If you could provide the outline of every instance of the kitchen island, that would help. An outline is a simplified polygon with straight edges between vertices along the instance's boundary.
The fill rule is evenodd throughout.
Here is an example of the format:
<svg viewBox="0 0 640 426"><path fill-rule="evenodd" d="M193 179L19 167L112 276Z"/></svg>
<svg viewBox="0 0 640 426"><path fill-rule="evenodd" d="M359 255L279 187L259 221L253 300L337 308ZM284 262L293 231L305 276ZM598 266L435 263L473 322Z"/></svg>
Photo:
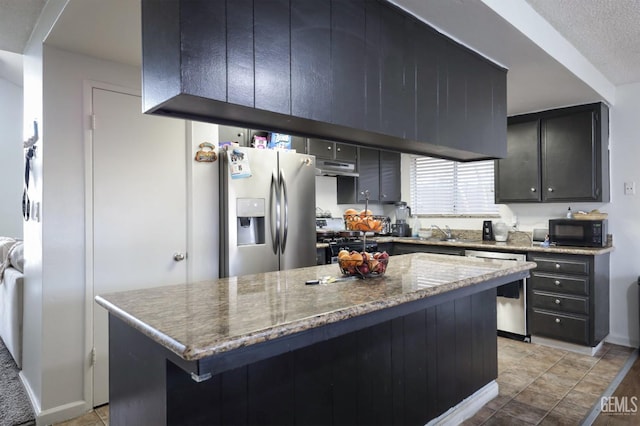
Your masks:
<svg viewBox="0 0 640 426"><path fill-rule="evenodd" d="M97 296L95 301L109 311L110 361L110 423L114 425L135 424L425 424L490 384L497 388L496 286L527 276L536 263L478 259L420 253L392 257L385 276L363 280L355 279L306 286L305 281L340 274L336 264L221 279L213 281L124 292Z"/></svg>

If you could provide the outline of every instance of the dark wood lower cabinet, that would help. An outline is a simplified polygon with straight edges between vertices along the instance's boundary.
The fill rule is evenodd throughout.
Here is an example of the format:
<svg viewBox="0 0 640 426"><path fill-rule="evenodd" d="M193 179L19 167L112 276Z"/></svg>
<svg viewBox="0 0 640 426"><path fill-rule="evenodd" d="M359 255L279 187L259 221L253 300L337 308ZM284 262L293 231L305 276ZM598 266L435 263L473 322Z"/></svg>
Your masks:
<svg viewBox="0 0 640 426"><path fill-rule="evenodd" d="M341 335L337 325L326 326L324 339L306 346L294 345L289 350L244 364L240 361L242 353L217 365L215 360L185 361L110 314L110 420L112 425L134 424L139 425L293 424L354 425L425 424L497 378L496 289L492 288L432 304L423 301L424 309L413 309L402 314ZM204 381L196 382L188 371L221 370ZM287 346L289 341L285 339L279 344Z"/></svg>

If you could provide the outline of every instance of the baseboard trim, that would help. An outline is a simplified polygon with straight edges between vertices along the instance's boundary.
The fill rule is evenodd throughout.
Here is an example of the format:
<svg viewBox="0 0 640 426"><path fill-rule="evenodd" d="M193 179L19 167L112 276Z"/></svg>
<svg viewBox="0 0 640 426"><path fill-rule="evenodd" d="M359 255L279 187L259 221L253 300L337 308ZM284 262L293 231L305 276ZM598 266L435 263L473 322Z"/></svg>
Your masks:
<svg viewBox="0 0 640 426"><path fill-rule="evenodd" d="M593 356L600 350L603 345L604 341L602 341L594 347L584 346L543 337L535 336L531 335L531 343L537 344L554 348L559 349L565 350L577 353L584 355Z"/></svg>
<svg viewBox="0 0 640 426"><path fill-rule="evenodd" d="M24 386L35 414L36 422L36 426L43 426L65 421L82 415L86 413L90 410L89 405L86 401L82 400L73 402L59 406L54 407L46 410L42 410L39 401L36 397L31 386L22 371L20 371L19 376Z"/></svg>
<svg viewBox="0 0 640 426"><path fill-rule="evenodd" d="M637 339L632 339L628 337L616 335L609 334L605 339L606 342L622 346L633 348L638 348L640 345L640 341Z"/></svg>
<svg viewBox="0 0 640 426"><path fill-rule="evenodd" d="M459 425L466 420L472 417L485 405L499 395L499 388L497 382L494 380L483 387L470 396L459 403L440 416L428 422L426 426L431 426L435 425L442 426L455 426Z"/></svg>
<svg viewBox="0 0 640 426"><path fill-rule="evenodd" d="M635 349L629 357L614 379L594 405L591 410L582 421L581 426L591 426L600 414L602 410L602 399L612 396L635 362L638 358L639 350Z"/></svg>

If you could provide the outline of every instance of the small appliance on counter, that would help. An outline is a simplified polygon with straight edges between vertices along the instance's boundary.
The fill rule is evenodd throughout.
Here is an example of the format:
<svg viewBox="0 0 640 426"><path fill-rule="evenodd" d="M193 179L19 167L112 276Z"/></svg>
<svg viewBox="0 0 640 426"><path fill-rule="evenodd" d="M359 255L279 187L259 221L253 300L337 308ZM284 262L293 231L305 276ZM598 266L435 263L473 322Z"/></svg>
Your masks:
<svg viewBox="0 0 640 426"><path fill-rule="evenodd" d="M506 242L508 238L509 228L504 222L498 221L493 228L494 236L495 241L500 242Z"/></svg>
<svg viewBox="0 0 640 426"><path fill-rule="evenodd" d="M493 241L494 239L493 226L492 221L488 220L483 222L482 235L482 240L485 241Z"/></svg>
<svg viewBox="0 0 640 426"><path fill-rule="evenodd" d="M562 246L602 247L607 246L607 234L608 224L607 219L588 220L568 219L549 219L549 236L551 244Z"/></svg>
<svg viewBox="0 0 640 426"><path fill-rule="evenodd" d="M393 236L406 237L410 237L412 233L411 232L411 228L407 220L411 215L411 209L406 202L401 201L396 203L395 204L395 223L391 225L391 233Z"/></svg>

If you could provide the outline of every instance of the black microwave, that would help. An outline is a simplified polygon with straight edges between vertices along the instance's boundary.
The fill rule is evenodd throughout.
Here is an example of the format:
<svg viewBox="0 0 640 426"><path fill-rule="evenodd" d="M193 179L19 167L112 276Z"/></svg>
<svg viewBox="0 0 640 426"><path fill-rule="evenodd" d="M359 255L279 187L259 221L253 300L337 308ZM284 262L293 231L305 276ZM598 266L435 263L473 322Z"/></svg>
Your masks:
<svg viewBox="0 0 640 426"><path fill-rule="evenodd" d="M556 219L549 219L549 236L550 242L560 246L604 247L607 243L607 219L597 220Z"/></svg>

